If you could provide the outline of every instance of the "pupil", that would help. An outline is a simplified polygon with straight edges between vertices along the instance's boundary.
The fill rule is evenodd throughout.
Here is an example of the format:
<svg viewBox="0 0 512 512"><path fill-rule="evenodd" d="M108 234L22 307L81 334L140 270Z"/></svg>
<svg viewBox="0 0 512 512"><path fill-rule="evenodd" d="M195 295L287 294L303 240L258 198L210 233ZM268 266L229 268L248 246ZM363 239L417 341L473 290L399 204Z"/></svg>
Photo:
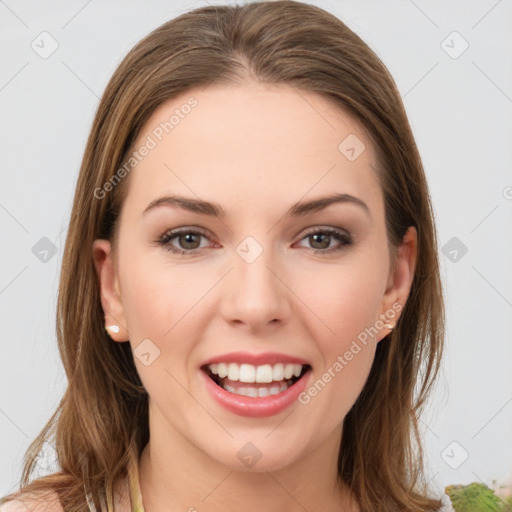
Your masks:
<svg viewBox="0 0 512 512"><path fill-rule="evenodd" d="M187 235L182 235L181 239L185 239L185 246L190 242L188 242L187 239L195 237L197 235L189 234L185 234ZM194 243L193 241L189 243ZM190 248L192 247L186 247L186 248Z"/></svg>
<svg viewBox="0 0 512 512"><path fill-rule="evenodd" d="M314 234L313 237L315 240L318 237L322 238L324 236L326 240L329 236L330 235L318 234ZM329 243L327 241L327 244L322 244L322 248L328 247ZM325 243L325 240L324 241Z"/></svg>

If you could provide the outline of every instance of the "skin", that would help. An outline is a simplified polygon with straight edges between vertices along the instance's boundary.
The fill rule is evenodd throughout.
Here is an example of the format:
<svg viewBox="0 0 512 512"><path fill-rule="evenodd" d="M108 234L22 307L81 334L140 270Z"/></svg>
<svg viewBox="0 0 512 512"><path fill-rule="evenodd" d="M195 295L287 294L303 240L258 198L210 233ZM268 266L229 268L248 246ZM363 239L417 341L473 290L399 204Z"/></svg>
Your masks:
<svg viewBox="0 0 512 512"><path fill-rule="evenodd" d="M134 145L137 149L152 131L193 95L199 103L131 172L129 191L121 213L118 259L112 257L108 240L95 240L92 252L99 278L106 325L121 325L120 333L110 333L115 342L129 341L133 350L148 337L161 353L148 367L135 357L135 364L150 397L150 440L141 457L139 471L145 511L181 510L218 511L222 510L269 511L359 510L345 487L336 484L336 466L344 418L359 395L371 368L377 343L391 331L384 326L308 404L295 403L280 414L264 418L246 418L225 410L211 398L198 376L201 364L210 357L238 350L256 353L274 351L306 358L313 368L309 383L314 383L351 345L358 335L395 304L405 305L415 271L417 232L411 226L398 253L395 269L391 273L385 226L384 199L374 171L378 164L372 144L361 125L323 97L286 86L250 82L234 85L211 85L203 91L195 89L162 104L149 119ZM163 205L143 215L143 211L152 200L172 193L217 202L227 211L224 220ZM352 194L367 203L369 212L354 204L336 204L305 217L283 218L290 205L336 192ZM210 238L174 239L169 243L179 249L197 250L194 256L174 254L154 242L171 228L203 228ZM353 236L353 245L322 255L313 252L341 245L333 236L323 242L306 235L314 227L335 227ZM366 146L357 160L349 161L337 148L348 134L355 134ZM235 248L250 235L264 248L262 254L250 264L238 255ZM249 440L262 453L261 459L249 469L237 458L237 453ZM388 322L395 325L400 313Z"/></svg>

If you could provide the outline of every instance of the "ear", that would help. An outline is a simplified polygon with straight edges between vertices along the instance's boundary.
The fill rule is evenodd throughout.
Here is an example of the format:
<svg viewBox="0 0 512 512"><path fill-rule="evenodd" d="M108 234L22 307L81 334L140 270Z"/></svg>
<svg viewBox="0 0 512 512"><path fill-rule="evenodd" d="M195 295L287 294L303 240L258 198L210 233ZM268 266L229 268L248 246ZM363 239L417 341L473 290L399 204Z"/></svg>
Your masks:
<svg viewBox="0 0 512 512"><path fill-rule="evenodd" d="M106 329L109 335L115 342L124 342L129 340L129 336L125 314L121 299L119 283L111 253L111 245L110 241L102 239L98 239L93 242L92 253L94 263L99 281L102 307L105 315L105 327L114 326L119 326L119 331L115 333L115 329Z"/></svg>
<svg viewBox="0 0 512 512"><path fill-rule="evenodd" d="M408 298L414 277L416 265L417 251L417 231L414 226L410 226L403 238L402 244L397 248L397 252L395 264L389 276L386 290L383 299L379 318L383 320L383 323L395 326L399 318ZM392 329L384 327L385 336L390 333Z"/></svg>

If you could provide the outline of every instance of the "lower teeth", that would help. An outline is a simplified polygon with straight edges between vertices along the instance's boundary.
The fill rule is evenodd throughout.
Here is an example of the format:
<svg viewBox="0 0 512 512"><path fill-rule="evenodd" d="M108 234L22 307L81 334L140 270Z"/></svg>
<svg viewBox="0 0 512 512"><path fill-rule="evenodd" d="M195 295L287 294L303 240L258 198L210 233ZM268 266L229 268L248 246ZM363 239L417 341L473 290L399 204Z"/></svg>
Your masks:
<svg viewBox="0 0 512 512"><path fill-rule="evenodd" d="M280 383L270 387L244 387L236 389L226 384L222 385L223 389L231 393L239 395L253 397L253 398L269 396L270 395L275 395L284 391L291 385L291 381L284 381Z"/></svg>

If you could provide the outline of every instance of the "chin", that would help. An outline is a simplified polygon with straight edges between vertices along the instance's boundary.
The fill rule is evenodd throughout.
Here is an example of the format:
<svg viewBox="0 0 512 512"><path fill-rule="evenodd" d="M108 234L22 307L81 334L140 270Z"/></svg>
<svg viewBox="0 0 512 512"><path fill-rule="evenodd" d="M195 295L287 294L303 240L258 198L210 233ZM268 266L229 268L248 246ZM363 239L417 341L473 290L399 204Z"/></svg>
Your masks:
<svg viewBox="0 0 512 512"><path fill-rule="evenodd" d="M296 448L287 444L284 449L279 450L279 447L284 448L281 442L271 441L268 439L259 441L255 439L253 442L247 440L251 436L244 436L245 440L241 442L234 442L232 447L221 453L214 453L210 455L216 461L234 471L261 473L278 471L296 463L300 456Z"/></svg>

